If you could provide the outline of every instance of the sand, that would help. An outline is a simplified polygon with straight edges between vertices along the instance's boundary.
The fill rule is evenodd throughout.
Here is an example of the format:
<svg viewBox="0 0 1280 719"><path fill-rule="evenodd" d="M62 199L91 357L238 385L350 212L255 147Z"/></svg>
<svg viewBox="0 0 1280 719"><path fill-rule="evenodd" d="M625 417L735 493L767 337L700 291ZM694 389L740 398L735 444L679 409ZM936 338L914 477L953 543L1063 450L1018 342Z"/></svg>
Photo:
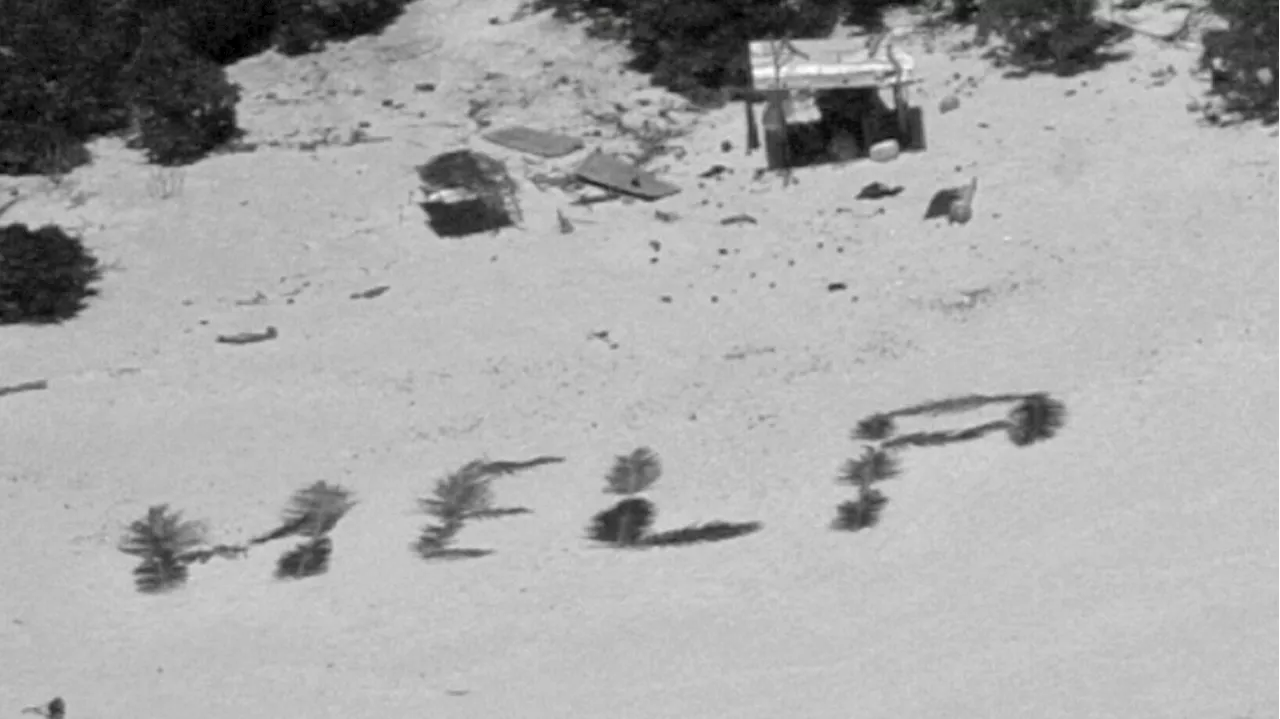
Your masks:
<svg viewBox="0 0 1280 719"><path fill-rule="evenodd" d="M0 519L9 543L0 571L0 712L64 698L73 719L422 716L550 718L998 717L1260 719L1277 716L1277 159L1274 129L1204 127L1184 106L1203 89L1194 51L1137 36L1120 46L1127 56L1075 77L1008 77L949 36L915 41L930 148L886 163L854 162L755 178L763 153L746 154L741 106L701 112L620 67L624 55L540 14L513 19L514 0L419 1L389 31L304 58L254 57L230 71L245 88L240 121L259 150L217 157L176 172L153 170L113 139L94 144L95 162L58 182L32 178L4 220L75 227L110 269L87 312L61 327L6 327L0 334L0 385L47 379L48 389L0 396ZM861 450L848 431L870 413L966 393L1050 392L1070 413L1057 439L1020 449L1001 438L906 452L880 525L852 535L827 529L837 504L853 494L833 481L841 463ZM162 502L208 523L213 541L238 542L273 527L290 493L319 479L350 487L360 503L335 529L331 570L300 582L271 578L280 545L195 567L185 588L158 597L138 594L118 541L125 527ZM545 161L485 143L473 119L561 131L613 152L630 142L585 113L618 112L627 126L669 127L679 149L651 167L683 192L662 201L571 206L572 196L527 179L571 167L583 154ZM505 160L521 186L523 228L450 240L435 237L412 200L416 164L466 146ZM588 520L615 500L601 491L612 458L643 444L660 453L666 473L651 491L660 530L715 520L762 522L763 530L731 541L633 553L598 547L583 536ZM477 457L518 460L547 453L567 460L495 481L497 503L531 513L466 526L461 545L493 551L478 560L428 563L408 549L423 522L414 505L444 474ZM933 192L981 178L970 223L921 219ZM250 345L218 344L216 337L272 327L278 338ZM1001 417L998 409L902 427L945 427ZM905 187L896 198L854 200L871 181ZM955 91L961 107L939 115L938 100ZM355 129L381 141L344 145ZM350 296L381 285L391 289L370 300ZM745 212L756 224L720 224ZM557 210L576 228L560 234Z"/></svg>

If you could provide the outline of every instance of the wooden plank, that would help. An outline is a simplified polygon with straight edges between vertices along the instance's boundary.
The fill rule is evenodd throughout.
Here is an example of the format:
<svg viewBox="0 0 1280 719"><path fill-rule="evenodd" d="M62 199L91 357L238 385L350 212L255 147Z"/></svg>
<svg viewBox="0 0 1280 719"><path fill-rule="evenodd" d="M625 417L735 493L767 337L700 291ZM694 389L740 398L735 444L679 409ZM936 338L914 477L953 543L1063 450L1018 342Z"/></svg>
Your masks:
<svg viewBox="0 0 1280 719"><path fill-rule="evenodd" d="M656 200L679 192L680 188L657 179L652 174L639 169L630 163L615 156L603 153L598 148L582 162L575 171L576 175L586 182L622 193L648 200Z"/></svg>
<svg viewBox="0 0 1280 719"><path fill-rule="evenodd" d="M515 126L487 132L483 137L490 142L524 152L550 158L560 157L581 149L585 144L580 139L520 126Z"/></svg>
<svg viewBox="0 0 1280 719"><path fill-rule="evenodd" d="M754 87L759 90L775 90L875 87L914 82L915 60L899 49L893 49L894 56L901 68L901 74L887 54L894 45L890 37L879 43L874 57L870 56L867 40L842 38L822 40L763 40L749 42L749 53Z"/></svg>

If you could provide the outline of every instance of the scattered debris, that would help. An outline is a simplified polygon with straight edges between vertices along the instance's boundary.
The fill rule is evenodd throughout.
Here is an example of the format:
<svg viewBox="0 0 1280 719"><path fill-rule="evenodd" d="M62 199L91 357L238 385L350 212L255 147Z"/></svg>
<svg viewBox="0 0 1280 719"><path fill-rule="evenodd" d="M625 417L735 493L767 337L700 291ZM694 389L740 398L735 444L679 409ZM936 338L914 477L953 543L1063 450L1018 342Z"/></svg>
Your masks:
<svg viewBox="0 0 1280 719"><path fill-rule="evenodd" d="M855 199L870 200L876 200L896 196L904 190L903 186L889 186L877 181L868 184L863 187L857 195Z"/></svg>
<svg viewBox="0 0 1280 719"><path fill-rule="evenodd" d="M547 158L555 158L570 154L583 148L584 144L580 139L520 126L515 126L493 131L483 135L484 139L495 144Z"/></svg>
<svg viewBox="0 0 1280 719"><path fill-rule="evenodd" d="M843 291L847 289L847 283L843 282L832 282L827 285L827 291L832 292Z"/></svg>
<svg viewBox="0 0 1280 719"><path fill-rule="evenodd" d="M428 215L431 229L441 237L459 237L486 231L494 231L514 225L523 218L516 197L517 187L501 161L473 151L463 150L439 155L417 169L425 198L421 205Z"/></svg>
<svg viewBox="0 0 1280 719"><path fill-rule="evenodd" d="M704 179L713 179L729 171L729 169L723 165L717 164L700 174L697 177Z"/></svg>
<svg viewBox="0 0 1280 719"><path fill-rule="evenodd" d="M434 92L436 89L436 84L428 82L414 84L414 90L418 92Z"/></svg>
<svg viewBox="0 0 1280 719"><path fill-rule="evenodd" d="M721 142L720 148L722 152L727 153L732 151L733 146L731 142L727 140Z"/></svg>
<svg viewBox="0 0 1280 719"><path fill-rule="evenodd" d="M60 697L56 697L44 705L41 705L24 708L21 713L25 714L32 713L50 719L64 719L65 715L65 701Z"/></svg>
<svg viewBox="0 0 1280 719"><path fill-rule="evenodd" d="M571 221L558 208L556 212L558 225L560 234L569 234L573 232L575 228Z"/></svg>
<svg viewBox="0 0 1280 719"><path fill-rule="evenodd" d="M245 332L232 335L218 335L217 342L222 343L240 345L249 344L272 340L278 337L277 329L273 326L268 326L264 332L257 333L253 332Z"/></svg>
<svg viewBox="0 0 1280 719"><path fill-rule="evenodd" d="M586 182L618 192L650 201L656 200L679 192L680 188L657 179L654 175L612 155L607 154L597 149L580 164L575 172L577 176Z"/></svg>
<svg viewBox="0 0 1280 719"><path fill-rule="evenodd" d="M43 390L48 388L48 383L44 380L32 381L6 386L0 386L0 396L28 391Z"/></svg>
<svg viewBox="0 0 1280 719"><path fill-rule="evenodd" d="M948 95L939 102L939 114L945 114L954 110L958 109L960 105L960 101L958 97L954 95Z"/></svg>
<svg viewBox="0 0 1280 719"><path fill-rule="evenodd" d="M757 225L758 221L752 216L744 213L727 217L721 220L719 224L726 226L740 224L748 224Z"/></svg>
<svg viewBox="0 0 1280 719"><path fill-rule="evenodd" d="M363 299L372 299L382 295L390 289L391 286L383 285L360 292L354 293L350 295L350 299L354 300Z"/></svg>
<svg viewBox="0 0 1280 719"><path fill-rule="evenodd" d="M951 203L948 212L949 224L966 224L972 217L972 205L978 181L975 176L967 187L959 188L959 194Z"/></svg>
<svg viewBox="0 0 1280 719"><path fill-rule="evenodd" d="M671 223L677 221L679 217L678 213L666 212L660 210L656 210L654 215L657 220L667 223Z"/></svg>
<svg viewBox="0 0 1280 719"><path fill-rule="evenodd" d="M569 204L577 206L590 206L596 204L618 200L622 198L620 194L610 191L606 191L599 194L582 194Z"/></svg>
<svg viewBox="0 0 1280 719"><path fill-rule="evenodd" d="M963 224L968 222L972 215L972 203L977 186L976 177L966 186L947 188L937 191L931 199L924 216L926 220L941 217L947 217L949 224L959 223Z"/></svg>
<svg viewBox="0 0 1280 719"><path fill-rule="evenodd" d="M598 340L604 342L612 351L617 349L621 346L609 337L609 330L601 330L597 331L589 332L588 339Z"/></svg>

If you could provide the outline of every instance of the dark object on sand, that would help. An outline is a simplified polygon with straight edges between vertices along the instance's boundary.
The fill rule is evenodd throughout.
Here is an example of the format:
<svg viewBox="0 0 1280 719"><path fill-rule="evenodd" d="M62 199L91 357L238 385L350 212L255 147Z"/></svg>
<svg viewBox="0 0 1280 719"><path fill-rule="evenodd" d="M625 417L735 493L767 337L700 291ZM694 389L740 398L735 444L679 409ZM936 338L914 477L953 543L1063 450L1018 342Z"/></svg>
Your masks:
<svg viewBox="0 0 1280 719"><path fill-rule="evenodd" d="M863 187L856 197L856 199L874 200L897 196L905 189L901 186L888 186L877 181L870 183Z"/></svg>
<svg viewBox="0 0 1280 719"><path fill-rule="evenodd" d="M274 326L268 326L264 332L257 333L251 332L245 332L232 335L218 335L217 342L221 343L238 345L249 344L266 341L274 339L278 336L278 332Z"/></svg>
<svg viewBox="0 0 1280 719"><path fill-rule="evenodd" d="M45 705L28 707L23 709L21 713L26 714L30 713L39 715L48 719L65 719L65 701L60 697L56 697Z"/></svg>
<svg viewBox="0 0 1280 719"><path fill-rule="evenodd" d="M351 294L349 299L372 299L382 295L390 289L390 286L382 285L364 291Z"/></svg>
<svg viewBox="0 0 1280 719"><path fill-rule="evenodd" d="M972 217L972 205L977 186L976 176L967 185L939 190L932 198L923 219L934 219L940 217L946 217L949 224L966 224Z"/></svg>
<svg viewBox="0 0 1280 719"><path fill-rule="evenodd" d="M518 190L502 162L477 152L462 150L439 155L417 169L424 196L422 207L427 214L431 228L438 236L454 238L514 226L522 219L516 196Z"/></svg>
<svg viewBox="0 0 1280 719"><path fill-rule="evenodd" d="M43 390L48 388L48 383L44 380L39 380L20 383L14 385L0 386L0 396L27 391Z"/></svg>
<svg viewBox="0 0 1280 719"><path fill-rule="evenodd" d="M86 305L86 299L98 293L91 285L101 279L102 272L97 259L84 246L80 238L69 234L56 225L46 225L36 230L20 223L0 227L0 325L15 324L56 324L75 317Z"/></svg>
<svg viewBox="0 0 1280 719"><path fill-rule="evenodd" d="M659 199L679 192L680 188L657 179L655 176L615 156L606 154L597 149L582 162L575 171L576 175L584 181L604 188L650 201Z"/></svg>

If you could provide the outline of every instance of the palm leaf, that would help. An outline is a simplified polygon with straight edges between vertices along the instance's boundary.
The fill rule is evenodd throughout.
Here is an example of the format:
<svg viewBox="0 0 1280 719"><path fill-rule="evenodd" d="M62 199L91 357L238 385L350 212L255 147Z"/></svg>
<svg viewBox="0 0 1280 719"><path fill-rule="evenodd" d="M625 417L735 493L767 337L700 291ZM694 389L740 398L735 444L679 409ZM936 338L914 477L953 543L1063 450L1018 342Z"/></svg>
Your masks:
<svg viewBox="0 0 1280 719"><path fill-rule="evenodd" d="M175 558L204 544L205 527L201 522L183 520L181 512L170 512L167 505L157 505L149 508L146 518L132 523L119 544L120 551L140 558L146 561L164 557Z"/></svg>
<svg viewBox="0 0 1280 719"><path fill-rule="evenodd" d="M1012 410L1009 416L1008 436L1015 445L1021 447L1052 438L1065 423L1066 413L1064 405L1045 394L1036 394L1028 396Z"/></svg>
<svg viewBox="0 0 1280 719"><path fill-rule="evenodd" d="M478 460L469 463L437 482L432 496L418 499L419 506L423 512L440 519L447 523L458 522L472 516L485 514L490 510L492 502L492 494L490 483L492 476L484 461Z"/></svg>
<svg viewBox="0 0 1280 719"><path fill-rule="evenodd" d="M323 481L319 481L314 484L295 493L283 514L283 527L275 532L273 538L295 534L314 539L322 537L334 528L336 524L355 504L350 491L338 485L330 485Z"/></svg>
<svg viewBox="0 0 1280 719"><path fill-rule="evenodd" d="M615 462L606 478L606 493L629 495L644 491L662 475L662 466L659 456L648 447L640 447L628 455L622 455L615 458Z"/></svg>

